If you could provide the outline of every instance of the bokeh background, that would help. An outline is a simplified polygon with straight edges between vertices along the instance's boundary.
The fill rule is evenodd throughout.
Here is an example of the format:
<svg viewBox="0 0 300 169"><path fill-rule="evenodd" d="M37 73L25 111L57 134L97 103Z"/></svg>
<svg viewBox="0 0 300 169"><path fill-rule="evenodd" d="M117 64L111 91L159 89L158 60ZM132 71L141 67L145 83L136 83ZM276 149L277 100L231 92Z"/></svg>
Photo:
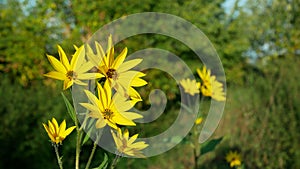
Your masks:
<svg viewBox="0 0 300 169"><path fill-rule="evenodd" d="M227 81L227 101L223 118L213 137L224 137L214 152L207 154L200 159L201 168L230 168L225 159L226 153L231 150L237 150L241 155L245 168L263 168L267 169L286 168L300 168L300 135L299 131L300 121L300 76L298 72L300 64L300 0L146 0L142 1L130 0L95 0L0 0L0 168L13 168L34 169L47 168L51 169L58 168L54 151L41 124L54 116L59 120L67 119L67 126L72 124L61 96L62 88L62 83L43 77L43 74L52 69L47 59L46 54L58 56L56 44L60 44L70 56L74 51L73 44L82 45L100 27L114 20L127 15L140 12L163 12L179 16L191 22L204 32L217 50L225 70ZM151 88L159 88L164 91L168 99L168 104L163 116L156 123L140 125L138 131L143 130L142 136L154 135L163 131L174 121L179 106L176 102L180 101L178 86L172 81L168 75L162 76L162 72L157 70L147 72L146 80L150 83L139 90L145 101L137 106L141 109L149 108L148 93ZM182 143L166 153L146 159L121 159L118 168L177 169L193 168L192 150L186 144ZM124 40L117 49L117 53L126 45L130 53L148 47L155 47L168 50L185 60L196 75L196 68L202 67L201 62L195 62L195 55L189 48L180 43L165 36L153 35L140 35ZM73 168L75 156L75 138L73 133L63 144L62 152L65 168ZM83 147L81 160L86 162L92 145L91 140ZM102 161L103 151L99 148L92 167Z"/></svg>

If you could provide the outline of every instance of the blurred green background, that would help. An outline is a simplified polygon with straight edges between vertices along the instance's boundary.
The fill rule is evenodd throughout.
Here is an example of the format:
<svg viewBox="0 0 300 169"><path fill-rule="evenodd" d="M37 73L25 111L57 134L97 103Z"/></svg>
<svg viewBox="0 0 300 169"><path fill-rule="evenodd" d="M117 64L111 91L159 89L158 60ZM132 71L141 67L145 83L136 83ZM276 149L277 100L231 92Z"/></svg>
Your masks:
<svg viewBox="0 0 300 169"><path fill-rule="evenodd" d="M300 121L300 76L298 72L300 64L300 0L294 0L176 0L146 0L142 1L130 0L105 0L101 1L83 0L0 0L0 156L0 168L22 168L35 169L46 168L53 169L58 168L53 149L41 124L54 116L60 121L67 118L67 126L72 125L60 93L62 89L62 83L41 76L52 69L46 58L45 53L58 56L56 44L60 44L70 56L74 51L72 44L80 45L88 39L100 27L120 17L139 12L162 12L176 15L191 22L204 32L216 48L225 69L227 82L227 102L223 118L216 132L213 137L225 136L214 152L208 154L200 159L201 168L230 168L225 159L226 153L230 150L236 150L241 153L243 162L246 168L263 168L267 169L286 168L300 168L300 135L299 131ZM161 155L145 159L122 159L118 168L178 169L193 168L192 151L184 144L179 144L173 149ZM141 125L146 134L158 129L165 129L176 117L176 104L180 99L177 85L167 76L161 77L161 72L151 70L144 79L150 82L148 86L140 89L141 94L145 101L140 107L145 107L149 106L147 89L156 88L162 89L168 97L167 118L162 117L159 123L155 123L151 126ZM130 53L146 47L157 47L171 51L185 60L194 71L202 65L194 61L193 54L186 46L162 36L148 35L134 37L125 41ZM75 153L75 138L73 133L64 143L62 150L65 168L73 168ZM81 160L85 163L89 154L92 142L88 142L83 148ZM92 167L102 160L103 153L99 148Z"/></svg>

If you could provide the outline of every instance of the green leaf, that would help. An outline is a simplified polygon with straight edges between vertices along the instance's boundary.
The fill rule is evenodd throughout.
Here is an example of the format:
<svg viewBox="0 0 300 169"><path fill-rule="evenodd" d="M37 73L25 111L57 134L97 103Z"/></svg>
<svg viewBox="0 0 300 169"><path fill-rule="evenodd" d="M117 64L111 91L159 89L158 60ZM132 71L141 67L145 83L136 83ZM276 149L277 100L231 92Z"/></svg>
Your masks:
<svg viewBox="0 0 300 169"><path fill-rule="evenodd" d="M88 141L90 137L89 137L94 128L91 126L95 123L92 123L96 120L91 120L88 122L87 129L84 131L88 130L83 140L82 145L83 145Z"/></svg>
<svg viewBox="0 0 300 169"><path fill-rule="evenodd" d="M200 149L201 155L203 155L214 150L217 145L222 141L223 137L220 138L211 140L203 144L202 144Z"/></svg>
<svg viewBox="0 0 300 169"><path fill-rule="evenodd" d="M108 157L106 153L104 155L104 159L100 165L99 167L95 168L92 169L106 169L108 165Z"/></svg>
<svg viewBox="0 0 300 169"><path fill-rule="evenodd" d="M72 105L63 93L64 92L61 92L63 99L67 108L67 111L68 113L71 117L75 124L76 118L76 114L74 109Z"/></svg>

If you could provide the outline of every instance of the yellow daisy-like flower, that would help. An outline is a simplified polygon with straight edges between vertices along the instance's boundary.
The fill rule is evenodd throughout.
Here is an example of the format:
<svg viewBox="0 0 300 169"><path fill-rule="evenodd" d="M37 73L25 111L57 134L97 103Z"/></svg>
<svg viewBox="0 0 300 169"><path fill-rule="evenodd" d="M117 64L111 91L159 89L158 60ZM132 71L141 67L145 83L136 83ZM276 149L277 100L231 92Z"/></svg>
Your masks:
<svg viewBox="0 0 300 169"><path fill-rule="evenodd" d="M47 125L43 123L43 125L49 137L53 143L58 144L60 143L61 144L64 139L76 128L76 126L68 127L70 128L66 129L66 122L64 119L60 126L59 126L55 118L52 118L52 121L48 120L48 127Z"/></svg>
<svg viewBox="0 0 300 169"><path fill-rule="evenodd" d="M117 134L111 130L112 135L116 145L117 149L119 153L124 154L131 156L142 157L146 157L142 154L141 150L142 150L149 146L149 145L144 142L145 141L135 142L136 138L137 140L138 134L136 134L129 138L129 133L127 129L125 130L123 134L122 133L121 129L120 128L117 132Z"/></svg>
<svg viewBox="0 0 300 169"><path fill-rule="evenodd" d="M180 82L180 84L183 88L185 93L187 93L191 95L192 96L193 96L198 93L199 93L199 91L200 83L198 82L195 81L197 80L192 80L188 78L186 79L182 79Z"/></svg>
<svg viewBox="0 0 300 169"><path fill-rule="evenodd" d="M127 48L124 48L122 52L120 53L118 57L114 58L114 48L112 42L112 36L110 35L108 39L108 45L106 55L105 54L102 47L99 43L95 42L96 48L96 54L94 54L91 48L87 45L87 54L88 58L92 61L94 65L98 70L101 73L105 76L112 88L115 88L115 90L126 97L130 97L131 99L135 99L141 102L141 98L139 94L133 87L140 87L145 85L148 83L144 80L140 78L146 75L140 71L129 70L137 65L142 62L142 59L135 59L128 61L124 62L127 54Z"/></svg>
<svg viewBox="0 0 300 169"><path fill-rule="evenodd" d="M50 55L46 55L49 61L55 70L43 75L45 76L56 79L65 81L64 82L63 89L65 90L71 86L75 83L79 85L88 85L80 80L87 80L99 78L103 77L104 76L99 73L87 73L93 66L94 65L90 62L86 62L84 57L85 55L85 50L83 45L79 48L75 47L76 51L72 58L70 62L69 62L67 57L65 53L62 48L58 45L58 52L60 57L60 61L54 57Z"/></svg>
<svg viewBox="0 0 300 169"><path fill-rule="evenodd" d="M195 124L198 125L202 123L203 119L204 118L200 117L195 120Z"/></svg>
<svg viewBox="0 0 300 169"><path fill-rule="evenodd" d="M90 117L98 119L96 122L96 128L102 128L108 125L114 129L118 129L117 125L121 125L134 126L136 125L132 120L138 119L143 117L139 114L131 112L128 112L134 105L137 101L129 100L118 93L115 93L113 97L112 96L112 90L107 81L106 81L103 88L99 83L97 83L98 97L98 98L92 93L88 90L84 90L88 98L91 103L81 103L79 104L86 108L90 111L89 115Z"/></svg>
<svg viewBox="0 0 300 169"><path fill-rule="evenodd" d="M202 71L199 69L197 69L197 72L200 77L202 81L202 83L200 86L201 93L205 96L208 96L218 101L224 101L226 100L224 91L223 90L223 84L220 82L216 80L216 76L212 76L211 73L211 71L206 69L206 67L204 66Z"/></svg>
<svg viewBox="0 0 300 169"><path fill-rule="evenodd" d="M230 165L230 167L240 166L241 164L241 155L235 151L234 152L231 151L228 153L227 154L225 158L226 160Z"/></svg>

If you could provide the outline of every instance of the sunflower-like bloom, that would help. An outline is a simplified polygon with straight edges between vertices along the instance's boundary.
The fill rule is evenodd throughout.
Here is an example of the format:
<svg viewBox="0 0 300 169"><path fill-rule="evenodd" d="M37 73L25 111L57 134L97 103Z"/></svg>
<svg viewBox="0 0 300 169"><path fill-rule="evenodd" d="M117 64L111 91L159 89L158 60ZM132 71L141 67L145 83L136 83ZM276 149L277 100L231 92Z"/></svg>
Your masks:
<svg viewBox="0 0 300 169"><path fill-rule="evenodd" d="M66 129L66 122L64 119L60 126L59 126L55 118L52 118L52 121L48 120L48 127L47 125L43 123L43 125L49 137L53 143L58 144L60 143L61 144L64 139L76 128L76 126L68 127L70 128Z"/></svg>
<svg viewBox="0 0 300 169"><path fill-rule="evenodd" d="M124 97L119 94L120 93L115 93L113 97L112 96L112 90L108 83L110 82L106 81L103 88L99 83L97 83L98 97L98 98L92 93L88 90L84 90L88 98L91 103L81 103L79 104L86 108L90 111L89 116L90 117L95 118L97 119L96 124L96 128L102 128L108 125L114 129L118 129L118 125L122 125L133 126L137 125L131 120L134 120L143 117L139 114L127 111L130 109L135 105L136 101L132 100L128 100Z"/></svg>
<svg viewBox="0 0 300 169"><path fill-rule="evenodd" d="M211 71L209 70L204 66L202 71L199 69L197 69L197 72L200 77L202 81L202 83L200 86L201 93L205 96L208 96L218 101L224 101L226 100L224 91L223 90L223 84L220 82L216 80L216 76L211 75Z"/></svg>
<svg viewBox="0 0 300 169"><path fill-rule="evenodd" d="M142 153L141 150L142 150L149 146L144 141L136 142L135 143L136 138L137 140L138 134L136 134L129 138L129 133L127 129L126 128L123 134L120 128L117 132L117 134L111 130L112 135L116 145L117 149L119 153L129 155L127 156L145 157Z"/></svg>
<svg viewBox="0 0 300 169"><path fill-rule="evenodd" d="M234 152L230 151L229 154L228 152L225 158L226 160L230 165L231 168L232 166L232 168L236 166L240 166L241 164L241 158L240 154L235 151Z"/></svg>
<svg viewBox="0 0 300 169"><path fill-rule="evenodd" d="M187 79L183 79L180 81L180 85L183 87L185 93L187 93L191 95L192 96L196 95L195 94L199 93L200 83L198 82L195 81L197 80L192 80L188 78Z"/></svg>
<svg viewBox="0 0 300 169"><path fill-rule="evenodd" d="M145 80L141 79L145 74L139 71L129 70L137 65L142 62L142 59L135 59L128 61L124 62L127 54L127 48L124 48L122 52L117 56L119 57L114 58L114 48L112 42L112 36L110 35L108 39L108 45L106 55L105 54L102 47L99 43L95 42L96 50L97 54L94 54L91 48L87 44L87 55L99 72L105 76L107 81L109 81L110 86L122 95L126 97L130 97L131 99L135 99L141 102L141 98L139 94L133 87L140 87L146 85L147 83Z"/></svg>
<svg viewBox="0 0 300 169"><path fill-rule="evenodd" d="M90 62L86 62L84 57L85 55L85 50L83 45L79 48L75 47L76 51L72 58L70 62L69 62L67 57L65 53L62 48L58 45L58 52L60 57L60 61L54 57L50 55L46 55L49 61L55 70L43 75L45 76L56 79L64 81L63 89L65 90L71 86L75 83L79 85L88 85L80 80L86 80L95 79L103 77L103 75L99 73L87 73L93 66L94 65Z"/></svg>

